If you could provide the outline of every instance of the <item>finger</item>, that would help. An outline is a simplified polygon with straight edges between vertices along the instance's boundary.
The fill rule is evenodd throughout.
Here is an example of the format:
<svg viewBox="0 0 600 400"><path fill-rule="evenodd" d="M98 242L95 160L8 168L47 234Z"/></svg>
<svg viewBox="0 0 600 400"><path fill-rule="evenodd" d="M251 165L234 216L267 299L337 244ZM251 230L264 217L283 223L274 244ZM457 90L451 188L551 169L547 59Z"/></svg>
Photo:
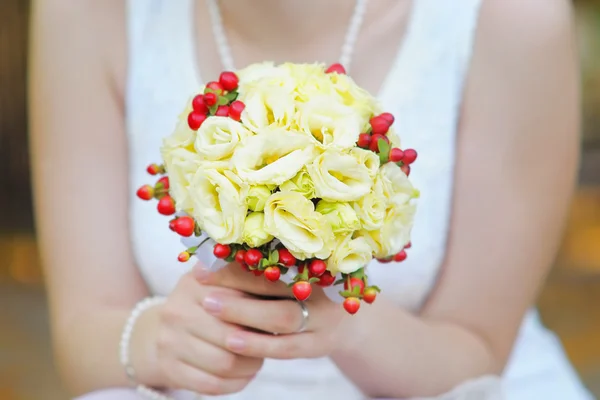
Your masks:
<svg viewBox="0 0 600 400"><path fill-rule="evenodd" d="M241 331L228 336L226 340L227 348L231 351L238 354L250 357L260 357L278 359L313 358L320 357L329 353L326 344L320 343L317 337L314 333L310 332L288 335L274 335L245 331Z"/></svg>
<svg viewBox="0 0 600 400"><path fill-rule="evenodd" d="M188 337L184 345L177 348L183 350L177 356L187 364L221 378L244 378L249 379L255 376L262 366L263 360L258 358L254 358L238 355L218 347L207 342L201 341L194 337Z"/></svg>
<svg viewBox="0 0 600 400"><path fill-rule="evenodd" d="M224 321L234 324L259 330L266 332L283 334L296 333L303 326L304 318L301 307L296 300L267 300L248 297L230 296L222 292L217 291L213 291L208 293L203 303L204 309L209 313ZM309 330L309 326L305 326L305 330ZM307 321L307 325L311 322Z"/></svg>
<svg viewBox="0 0 600 400"><path fill-rule="evenodd" d="M175 389L183 389L192 391L204 395L219 395L236 393L242 390L251 380L247 378L235 379L230 379L220 378L201 370L181 361L168 371L169 377Z"/></svg>
<svg viewBox="0 0 600 400"><path fill-rule="evenodd" d="M196 269L195 273L198 280L205 285L226 287L261 296L284 297L291 297L292 293L285 283L281 281L273 282L269 281L263 276L256 276L251 272L246 271L237 264L231 263L214 273L200 267Z"/></svg>

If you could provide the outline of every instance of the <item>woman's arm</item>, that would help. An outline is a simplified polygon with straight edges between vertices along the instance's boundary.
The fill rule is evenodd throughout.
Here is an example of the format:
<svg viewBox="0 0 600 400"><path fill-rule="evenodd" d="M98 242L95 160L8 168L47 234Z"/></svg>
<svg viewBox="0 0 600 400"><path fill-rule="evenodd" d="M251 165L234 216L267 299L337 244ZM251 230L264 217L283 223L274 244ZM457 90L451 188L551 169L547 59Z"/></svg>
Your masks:
<svg viewBox="0 0 600 400"><path fill-rule="evenodd" d="M37 232L46 275L57 361L66 382L74 392L79 393L107 386L125 385L127 381L117 355L120 333L129 312L134 303L147 295L147 290L136 268L129 248L127 206L128 179L122 98L118 85L110 78L120 71L109 60L124 59L125 39L122 20L123 6L120 1L86 1L46 0L33 3L30 79L31 151L33 167Z"/></svg>
<svg viewBox="0 0 600 400"><path fill-rule="evenodd" d="M484 1L479 29L460 129L452 223L448 252L439 284L419 316L403 312L382 298L356 315L349 324L344 348L333 355L334 361L351 379L371 396L404 397L435 395L447 391L464 380L490 373L499 373L505 364L526 309L531 305L554 257L575 182L579 148L578 130L579 114L578 71L568 2L563 0L511 1Z"/></svg>

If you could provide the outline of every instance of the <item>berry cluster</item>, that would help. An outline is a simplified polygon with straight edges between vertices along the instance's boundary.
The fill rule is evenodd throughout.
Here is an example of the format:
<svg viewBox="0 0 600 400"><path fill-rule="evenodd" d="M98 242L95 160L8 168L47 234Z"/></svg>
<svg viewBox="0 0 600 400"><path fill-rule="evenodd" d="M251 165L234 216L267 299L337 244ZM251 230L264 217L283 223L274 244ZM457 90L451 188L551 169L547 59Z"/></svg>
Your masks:
<svg viewBox="0 0 600 400"><path fill-rule="evenodd" d="M399 148L390 148L390 141L387 135L395 120L393 115L386 112L371 118L370 123L370 129L365 133L360 134L356 145L362 148L371 150L379 155L381 163L393 162L400 166L402 170L407 176L410 175L410 165L415 162L418 153L413 149L408 149L402 150Z"/></svg>
<svg viewBox="0 0 600 400"><path fill-rule="evenodd" d="M203 94L196 95L192 101L192 110L188 116L188 124L191 130L197 131L209 116L216 116L229 117L236 121L240 121L242 113L245 107L243 102L236 100L238 96L237 92L239 80L236 74L232 72L226 71L220 74L219 81L212 81L207 84Z"/></svg>
<svg viewBox="0 0 600 400"><path fill-rule="evenodd" d="M176 212L175 207L175 203L171 196L168 195L169 187L169 178L166 176L162 176L153 186L149 185L144 185L138 189L136 193L139 198L147 201L153 199L158 199L157 209L160 214L168 216L173 214ZM163 165L152 164L147 167L147 172L151 175L162 175L166 173Z"/></svg>

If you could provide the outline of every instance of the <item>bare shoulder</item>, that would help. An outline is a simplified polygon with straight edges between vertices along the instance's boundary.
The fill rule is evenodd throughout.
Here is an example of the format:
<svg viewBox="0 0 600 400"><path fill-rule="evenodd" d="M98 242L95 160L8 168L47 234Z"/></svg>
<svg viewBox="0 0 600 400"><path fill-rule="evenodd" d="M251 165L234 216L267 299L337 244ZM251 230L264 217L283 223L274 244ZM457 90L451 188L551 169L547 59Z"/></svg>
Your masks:
<svg viewBox="0 0 600 400"><path fill-rule="evenodd" d="M68 0L34 0L32 8L32 21L33 37L32 50L43 53L50 52L55 56L43 58L44 64L50 62L59 64L63 67L90 64L95 64L94 70L101 70L105 72L108 80L112 81L117 89L122 89L124 81L126 68L126 3L121 0L105 0L101 1L87 0L80 0L75 2Z"/></svg>

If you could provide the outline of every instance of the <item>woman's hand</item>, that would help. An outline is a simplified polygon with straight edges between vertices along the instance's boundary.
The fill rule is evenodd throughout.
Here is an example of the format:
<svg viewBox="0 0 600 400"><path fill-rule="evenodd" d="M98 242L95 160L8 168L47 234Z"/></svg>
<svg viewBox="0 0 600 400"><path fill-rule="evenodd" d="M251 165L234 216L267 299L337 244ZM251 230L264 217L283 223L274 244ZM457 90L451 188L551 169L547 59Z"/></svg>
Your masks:
<svg viewBox="0 0 600 400"><path fill-rule="evenodd" d="M304 319L301 306L292 296L291 288L282 282L270 282L262 276L257 277L246 271L236 264L231 264L214 273L204 272L200 279L203 284L208 285L207 295L203 300L204 309L213 316L224 322L250 328L253 330L234 330L226 332L225 347L236 354L252 357L281 359L310 358L326 356L333 352L339 342L338 333L344 313L342 307L332 302L321 288L314 286L310 298L305 302L309 316L303 333L297 333L303 325ZM239 290L249 294L245 296L236 295Z"/></svg>
<svg viewBox="0 0 600 400"><path fill-rule="evenodd" d="M161 375L156 380L166 387L173 389L186 389L202 394L212 395L238 392L244 388L259 371L263 363L263 359L236 354L226 348L226 339L234 337L242 329L208 314L202 306L208 292L243 302L245 295L239 291L225 288L211 288L204 286L197 280L197 269L183 276L165 304L158 308L158 326L155 339L157 372Z"/></svg>

